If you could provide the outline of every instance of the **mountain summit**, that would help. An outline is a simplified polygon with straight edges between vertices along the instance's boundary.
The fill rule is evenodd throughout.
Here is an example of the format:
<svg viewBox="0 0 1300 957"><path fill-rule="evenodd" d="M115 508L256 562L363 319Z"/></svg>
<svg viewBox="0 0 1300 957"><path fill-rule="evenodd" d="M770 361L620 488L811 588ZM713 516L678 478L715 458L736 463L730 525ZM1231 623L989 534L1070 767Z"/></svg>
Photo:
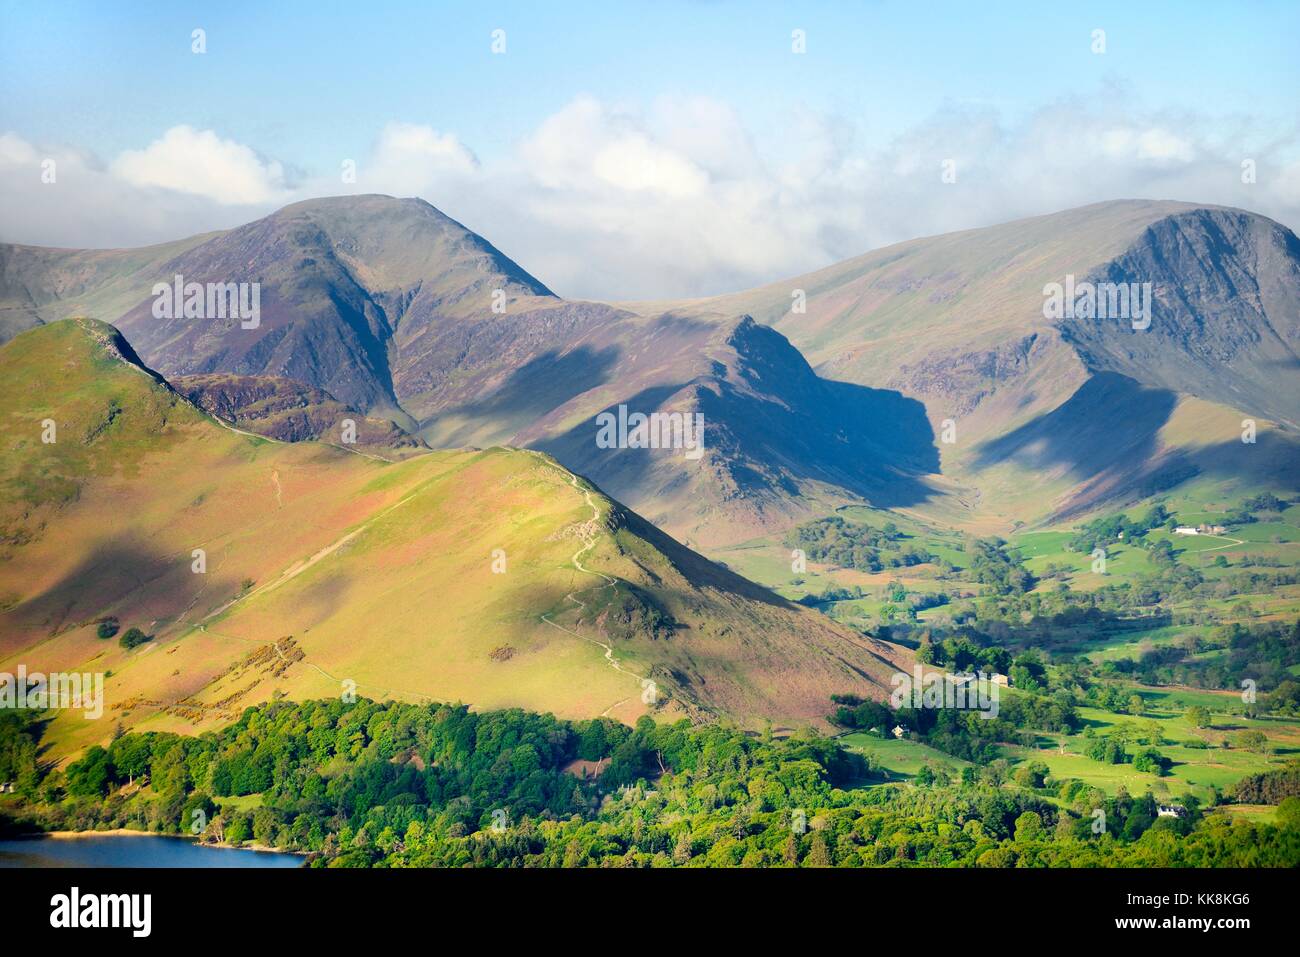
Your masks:
<svg viewBox="0 0 1300 957"><path fill-rule="evenodd" d="M435 447L524 445L549 451L673 533L699 546L736 542L849 502L916 510L955 525L986 529L1062 518L1195 479L1295 484L1300 398L1300 239L1272 220L1242 210L1175 202L1120 201L899 244L809 274L746 292L700 300L619 305L563 300L484 240L421 200L353 196L305 201L237 229L141 250L79 251L0 246L0 333L83 311L117 324L149 365L169 377L220 374L297 380L366 415L393 421ZM694 460L659 450L598 448L596 417L619 408L705 416L705 448ZM254 329L233 320L155 317L151 290L181 274L187 282L257 282L262 316ZM1051 307L1046 290L1101 284L1148 292L1149 323ZM1244 418L1259 420L1258 455L1234 454Z"/></svg>

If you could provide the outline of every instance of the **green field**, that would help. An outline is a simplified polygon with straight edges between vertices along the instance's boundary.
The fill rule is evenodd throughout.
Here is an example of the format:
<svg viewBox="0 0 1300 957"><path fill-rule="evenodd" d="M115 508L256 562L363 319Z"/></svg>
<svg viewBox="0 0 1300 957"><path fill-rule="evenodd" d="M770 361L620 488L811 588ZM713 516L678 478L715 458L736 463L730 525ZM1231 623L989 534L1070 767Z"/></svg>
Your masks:
<svg viewBox="0 0 1300 957"><path fill-rule="evenodd" d="M919 742L905 739L895 739L891 736L884 737L866 732L853 732L838 739L846 748L870 756L889 772L885 780L895 780L911 778L925 765L936 767L945 766L958 771L971 763L952 756Z"/></svg>

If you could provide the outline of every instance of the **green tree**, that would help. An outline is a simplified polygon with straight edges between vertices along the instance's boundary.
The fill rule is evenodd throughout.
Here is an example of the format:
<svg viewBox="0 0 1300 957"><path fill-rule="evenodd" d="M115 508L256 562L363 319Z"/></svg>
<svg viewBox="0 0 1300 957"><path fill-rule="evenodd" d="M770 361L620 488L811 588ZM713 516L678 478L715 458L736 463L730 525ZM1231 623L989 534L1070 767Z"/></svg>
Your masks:
<svg viewBox="0 0 1300 957"><path fill-rule="evenodd" d="M95 745L88 749L83 757L68 767L66 781L67 792L72 796L83 797L101 796L107 793L113 781L113 770L108 751L101 746Z"/></svg>
<svg viewBox="0 0 1300 957"><path fill-rule="evenodd" d="M1295 830L1300 829L1300 797L1292 796L1282 800L1278 806L1276 813L1277 824L1287 830Z"/></svg>
<svg viewBox="0 0 1300 957"><path fill-rule="evenodd" d="M809 853L804 862L804 866L822 868L833 866L826 840L822 833L816 832L812 837Z"/></svg>
<svg viewBox="0 0 1300 957"><path fill-rule="evenodd" d="M1241 733L1237 740L1238 746L1250 751L1262 754L1267 751L1269 744L1267 736L1261 731L1253 729Z"/></svg>
<svg viewBox="0 0 1300 957"><path fill-rule="evenodd" d="M1032 811L1026 811L1016 818L1014 829L1014 840L1018 843L1025 843L1034 841L1043 837L1043 825L1041 816L1037 813Z"/></svg>
<svg viewBox="0 0 1300 957"><path fill-rule="evenodd" d="M119 643L122 648L129 650L149 641L152 640L152 636L145 635L138 627L130 627L119 639Z"/></svg>

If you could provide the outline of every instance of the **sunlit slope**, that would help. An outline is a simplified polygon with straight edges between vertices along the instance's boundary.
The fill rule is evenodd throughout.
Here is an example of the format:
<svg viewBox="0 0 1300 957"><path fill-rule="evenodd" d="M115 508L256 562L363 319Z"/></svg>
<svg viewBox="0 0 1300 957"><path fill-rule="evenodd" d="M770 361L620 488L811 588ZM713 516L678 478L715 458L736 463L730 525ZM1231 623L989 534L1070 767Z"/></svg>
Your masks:
<svg viewBox="0 0 1300 957"><path fill-rule="evenodd" d="M140 366L111 325L71 319L30 330L0 349L0 403L8 442L0 473L0 669L108 671L106 720L57 719L56 735L66 748L104 738L114 723L187 729L206 726L276 693L298 696L344 694L464 700L480 706L520 706L572 715L727 714L747 722L820 720L833 690L882 695L899 650L859 638L701 559L539 453L507 449L431 453L393 464L312 442L284 444L236 432L205 416ZM96 635L96 621L109 616L156 637L130 652ZM56 423L56 442L40 441L45 420ZM207 571L194 572L195 549L203 552Z"/></svg>
<svg viewBox="0 0 1300 957"><path fill-rule="evenodd" d="M1295 488L1295 436L1300 414L1300 242L1290 230L1264 217L1240 209L1172 202L1114 201L991 227L904 242L815 272L750 291L694 302L633 304L645 316L669 309L682 316L720 322L740 311L783 332L825 378L893 391L921 406L933 432L940 473L952 488L902 506L975 530L1005 530L1016 522L1051 521L1107 501L1118 505L1147 488L1165 489L1189 479L1263 481L1279 488ZM1146 328L1135 328L1131 317L1049 318L1044 313L1044 286L1082 281L1151 286L1152 307ZM1270 455L1235 455L1231 443L1248 416L1268 435ZM1206 450L1210 436L1226 454ZM1195 411L1208 414L1198 429Z"/></svg>
<svg viewBox="0 0 1300 957"><path fill-rule="evenodd" d="M560 299L484 239L420 200L351 195L302 202L234 230L142 250L104 252L0 246L0 330L84 312L117 323L149 364L169 376L242 383L268 376L297 380L368 416L391 421L437 448L508 445L542 449L692 547L725 547L855 502L919 514L975 532L1008 532L1018 523L1050 523L1102 503L1119 507L1156 472L1171 475L1158 442L1177 406L1190 398L1296 431L1300 426L1300 241L1281 224L1244 210L1182 202L1118 200L974 230L912 240L764 287L709 299L616 306ZM706 420L705 451L698 460L595 446L595 416L623 404L635 412L699 412ZM261 318L257 327L153 316L152 282L180 274L191 280L259 282ZM1151 287L1152 321L1142 330L1125 318L1048 318L1043 288L1066 278ZM1182 459L1211 479L1233 457L1208 457L1189 447ZM275 437L305 437L299 427Z"/></svg>
<svg viewBox="0 0 1300 957"><path fill-rule="evenodd" d="M188 250L214 237L209 233L146 247L122 249L68 249L21 245L0 244L0 344L33 325L73 316L119 316L137 303L157 276L165 273L165 264Z"/></svg>

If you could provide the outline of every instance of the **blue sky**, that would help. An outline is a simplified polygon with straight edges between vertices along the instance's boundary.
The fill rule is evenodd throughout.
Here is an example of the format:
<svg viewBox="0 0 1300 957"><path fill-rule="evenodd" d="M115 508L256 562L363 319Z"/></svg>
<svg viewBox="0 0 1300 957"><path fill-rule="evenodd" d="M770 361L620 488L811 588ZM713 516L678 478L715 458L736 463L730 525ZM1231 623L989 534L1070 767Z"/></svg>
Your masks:
<svg viewBox="0 0 1300 957"><path fill-rule="evenodd" d="M0 125L42 138L71 140L111 152L140 144L178 121L209 128L305 166L361 151L390 117L454 130L486 157L580 93L631 101L662 93L706 94L727 100L767 136L783 110L802 106L856 117L867 137L889 135L949 102L989 104L1014 113L1069 94L1088 94L1100 82L1120 83L1136 98L1165 106L1216 112L1244 110L1295 119L1300 85L1300 2L1245 4L1228 15L1221 3L991 4L987 16L971 3L429 3L99 3L7 4L0 33ZM191 55L189 33L196 26L208 31L207 56ZM806 29L809 53L798 59L790 54L790 31ZM1107 30L1107 53L1095 57L1088 48L1094 27ZM490 54L490 31L507 30L507 56Z"/></svg>
<svg viewBox="0 0 1300 957"><path fill-rule="evenodd" d="M799 205L813 179L853 180L854 169L928 170L948 150L988 188L998 187L993 152L1004 168L1064 109L1089 112L1088 129L1123 129L1107 143L1168 143L1181 166L1134 144L1132 167L1109 174L1056 173L1088 184L1060 191L1060 202L1112 198L1136 187L1152 189L1152 164L1165 166L1167 189L1195 187L1191 166L1232 165L1249 153L1278 178L1295 170L1300 81L1300 3L1100 3L583 3L101 3L5 4L0 10L0 133L11 136L11 155L75 153L89 170L111 170L123 152L144 150L176 126L202 131L255 153L269 179L265 195L178 183L174 176L136 173L131 184L205 199L152 224L125 216L126 200L96 223L63 222L56 209L4 229L3 239L102 245L157 239L179 218L196 229L229 224L281 199L326 191L342 158L357 158L365 169L387 168L376 148L395 123L452 138L477 169L477 189L529 194L519 172L545 123L580 102L598 102L602 117L580 124L596 149L618 135L657 144L644 161L656 165L668 149L706 172L706 189L736 183L740 167L763 166L767 178L739 195L765 189L772 202ZM430 202L499 227L512 219L444 171L408 182L431 192ZM810 262L906 236L839 222L809 227ZM1025 191L1008 182L1003 205L980 203L963 220L927 212L910 218L924 231L1044 211L1013 200ZM683 141L680 103L717 104L734 128L727 142ZM690 291L746 279L771 265L759 255L677 283ZM1295 190L1262 177L1256 203L1285 222ZM545 220L520 227L520 246L544 245ZM863 219L908 220L906 209L863 210ZM207 32L207 53L193 55L189 35L198 26ZM806 30L807 53L792 55L791 30ZM491 30L506 30L506 54L492 55ZM879 203L900 192L883 187L856 200ZM1106 30L1106 53L1091 52L1092 30ZM1177 198L1236 202L1227 185L1214 195ZM532 190L555 189L556 178L541 173ZM623 267L605 268L614 283Z"/></svg>

